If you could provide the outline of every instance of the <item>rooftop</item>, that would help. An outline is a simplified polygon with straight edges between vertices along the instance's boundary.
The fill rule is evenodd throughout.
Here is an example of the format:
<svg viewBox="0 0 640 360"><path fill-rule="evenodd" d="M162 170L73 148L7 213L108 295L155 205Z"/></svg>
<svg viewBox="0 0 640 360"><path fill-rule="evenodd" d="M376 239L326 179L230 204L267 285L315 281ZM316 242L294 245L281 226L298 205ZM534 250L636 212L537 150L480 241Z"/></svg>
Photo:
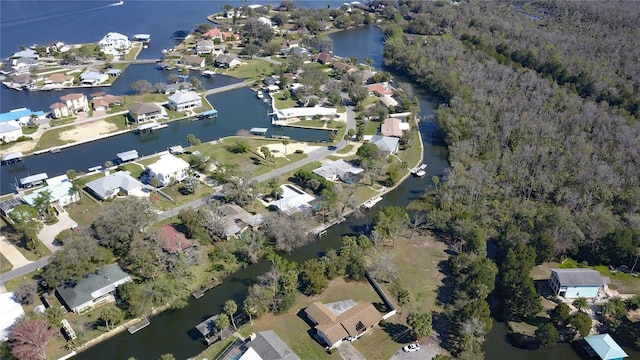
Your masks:
<svg viewBox="0 0 640 360"><path fill-rule="evenodd" d="M118 263L105 266L99 269L94 273L89 274L75 284L65 284L55 289L70 309L73 309L114 290L116 286L115 284L122 281L126 282L131 280L130 276L121 269Z"/></svg>
<svg viewBox="0 0 640 360"><path fill-rule="evenodd" d="M5 113L0 114L0 122L5 122L13 120L17 120L23 117L27 117L31 115L32 113L31 109L25 108L21 108L19 109L15 109Z"/></svg>
<svg viewBox="0 0 640 360"><path fill-rule="evenodd" d="M120 171L92 181L86 184L86 186L103 199L110 197L114 191L119 191L120 189L127 191L140 187L144 184L132 177L128 171Z"/></svg>
<svg viewBox="0 0 640 360"><path fill-rule="evenodd" d="M621 359L625 358L629 356L614 340L609 334L601 334L584 337L584 339L591 347L602 360L608 360Z"/></svg>
<svg viewBox="0 0 640 360"><path fill-rule="evenodd" d="M255 338L246 345L250 348L254 350L261 359L266 360L300 360L300 358L273 330L268 330L257 333ZM243 360L243 357L239 358Z"/></svg>
<svg viewBox="0 0 640 360"><path fill-rule="evenodd" d="M347 337L354 337L358 335L363 331L376 324L382 319L382 316L371 303L360 301L356 302L350 299L348 300L325 304L319 302L315 302L305 309L305 312L318 322L317 329L326 335L331 345Z"/></svg>
<svg viewBox="0 0 640 360"><path fill-rule="evenodd" d="M162 155L158 161L152 164L150 164L147 168L156 174L162 173L163 174L174 173L174 172L189 168L189 164L184 160L173 155L169 154L164 154L166 155Z"/></svg>
<svg viewBox="0 0 640 360"><path fill-rule="evenodd" d="M70 194L73 187L73 183L67 181L44 187L24 196L23 198L25 202L32 206L35 206L36 199L42 192L46 191L50 191L51 201L55 202L61 199L61 198Z"/></svg>
<svg viewBox="0 0 640 360"><path fill-rule="evenodd" d="M602 286L604 282L601 275L598 271L591 269L551 269L552 273L556 273L561 286Z"/></svg>
<svg viewBox="0 0 640 360"><path fill-rule="evenodd" d="M137 150L130 150L128 151L122 152L117 154L117 156L120 160L124 162L136 159L139 157Z"/></svg>

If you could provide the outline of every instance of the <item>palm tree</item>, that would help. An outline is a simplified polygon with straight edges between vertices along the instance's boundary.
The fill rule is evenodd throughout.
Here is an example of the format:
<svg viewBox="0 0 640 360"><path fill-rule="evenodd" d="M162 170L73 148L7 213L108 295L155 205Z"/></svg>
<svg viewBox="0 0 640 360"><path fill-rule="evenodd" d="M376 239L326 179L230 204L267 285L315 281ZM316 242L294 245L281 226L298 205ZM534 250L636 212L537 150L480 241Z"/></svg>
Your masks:
<svg viewBox="0 0 640 360"><path fill-rule="evenodd" d="M572 305L576 307L579 312L583 312L590 307L590 305L588 301L585 297L580 297L573 301Z"/></svg>
<svg viewBox="0 0 640 360"><path fill-rule="evenodd" d="M238 308L237 303L233 300L227 300L224 304L223 309L224 313L228 315L235 330L237 330L233 314L234 315L235 314Z"/></svg>
<svg viewBox="0 0 640 360"><path fill-rule="evenodd" d="M225 329L229 326L229 318L226 316L222 316L222 314L219 314L214 323L217 330L220 332Z"/></svg>
<svg viewBox="0 0 640 360"><path fill-rule="evenodd" d="M407 289L403 288L398 291L397 296L397 301L401 308L400 311L401 314L403 311L403 306L409 303L411 299L411 295Z"/></svg>
<svg viewBox="0 0 640 360"><path fill-rule="evenodd" d="M248 297L244 300L243 305L243 310L248 314L250 322L250 324L253 324L252 320L252 316L256 314L257 312L253 299L249 297Z"/></svg>
<svg viewBox="0 0 640 360"><path fill-rule="evenodd" d="M285 139L287 138L283 139L282 143L285 147L285 157L287 154L287 147L290 143L289 139Z"/></svg>

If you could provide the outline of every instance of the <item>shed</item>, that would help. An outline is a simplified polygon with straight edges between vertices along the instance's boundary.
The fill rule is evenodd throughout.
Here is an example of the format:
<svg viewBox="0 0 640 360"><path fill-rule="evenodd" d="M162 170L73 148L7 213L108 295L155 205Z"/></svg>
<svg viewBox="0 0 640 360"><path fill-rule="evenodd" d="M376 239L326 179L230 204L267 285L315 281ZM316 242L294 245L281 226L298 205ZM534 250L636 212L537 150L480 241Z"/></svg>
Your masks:
<svg viewBox="0 0 640 360"><path fill-rule="evenodd" d="M118 153L117 156L120 161L124 163L125 162L134 160L138 158L139 156L137 150L129 150L129 151Z"/></svg>
<svg viewBox="0 0 640 360"><path fill-rule="evenodd" d="M615 341L609 334L601 334L584 337L584 339L590 348L587 348L587 352L592 356L595 355L602 360L621 360L629 356Z"/></svg>
<svg viewBox="0 0 640 360"><path fill-rule="evenodd" d="M268 130L267 128L262 128L254 127L250 129L251 134L256 135L265 136Z"/></svg>

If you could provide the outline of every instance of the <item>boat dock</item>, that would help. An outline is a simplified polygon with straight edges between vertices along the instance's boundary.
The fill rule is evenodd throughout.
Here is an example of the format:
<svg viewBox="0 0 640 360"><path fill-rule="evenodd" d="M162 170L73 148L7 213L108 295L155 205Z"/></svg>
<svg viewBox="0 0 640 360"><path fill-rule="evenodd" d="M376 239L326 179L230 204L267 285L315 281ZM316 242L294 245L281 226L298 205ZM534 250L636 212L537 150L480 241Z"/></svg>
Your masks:
<svg viewBox="0 0 640 360"><path fill-rule="evenodd" d="M10 164L22 161L22 160L24 156L22 152L15 152L11 153L8 153L2 156L2 163L5 164Z"/></svg>
<svg viewBox="0 0 640 360"><path fill-rule="evenodd" d="M383 200L383 198L379 196L369 200L362 204L362 208L365 209L370 209L374 207L377 203Z"/></svg>
<svg viewBox="0 0 640 360"><path fill-rule="evenodd" d="M197 119L202 119L217 118L218 116L218 111L215 109L210 109L212 110L205 111L199 114Z"/></svg>
<svg viewBox="0 0 640 360"><path fill-rule="evenodd" d="M146 327L146 326L150 325L150 322L148 318L146 316L145 318L135 324L127 329L130 334L134 334L139 331Z"/></svg>
<svg viewBox="0 0 640 360"><path fill-rule="evenodd" d="M160 129L168 127L168 125L166 124L160 124L156 122L152 122L140 125L135 129L140 133L149 133L154 131Z"/></svg>
<svg viewBox="0 0 640 360"><path fill-rule="evenodd" d="M206 285L199 290L191 294L195 299L199 299L199 298L203 297L205 292L221 284L223 282L217 278L214 278Z"/></svg>

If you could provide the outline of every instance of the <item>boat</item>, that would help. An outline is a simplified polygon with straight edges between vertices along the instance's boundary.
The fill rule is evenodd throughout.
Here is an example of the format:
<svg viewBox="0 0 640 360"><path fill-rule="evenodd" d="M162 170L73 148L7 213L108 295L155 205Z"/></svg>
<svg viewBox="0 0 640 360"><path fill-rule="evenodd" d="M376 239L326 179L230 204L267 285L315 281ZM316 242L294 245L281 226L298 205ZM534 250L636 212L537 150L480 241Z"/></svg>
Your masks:
<svg viewBox="0 0 640 360"><path fill-rule="evenodd" d="M60 153L61 151L62 150L58 147L52 147L50 150L51 153Z"/></svg>
<svg viewBox="0 0 640 360"><path fill-rule="evenodd" d="M411 174L418 177L422 177L426 175L426 170L427 166L426 164L422 164L419 166L415 167L411 170Z"/></svg>
<svg viewBox="0 0 640 360"><path fill-rule="evenodd" d="M374 206L379 202L383 200L383 198L379 196L371 199L362 204L362 207L365 209L370 209Z"/></svg>
<svg viewBox="0 0 640 360"><path fill-rule="evenodd" d="M263 99L264 97L264 93L263 95L262 91L257 91L257 96L259 99Z"/></svg>
<svg viewBox="0 0 640 360"><path fill-rule="evenodd" d="M2 160L1 160L3 164L10 164L22 161L22 159L24 156L22 152L14 152L12 153L8 153L3 155Z"/></svg>
<svg viewBox="0 0 640 360"><path fill-rule="evenodd" d="M88 168L88 171L91 172L98 171L102 169L102 166L98 165L100 166L96 166Z"/></svg>
<svg viewBox="0 0 640 360"><path fill-rule="evenodd" d="M202 72L202 75L205 77L210 77L208 78L214 77L216 73L215 71L206 70Z"/></svg>

